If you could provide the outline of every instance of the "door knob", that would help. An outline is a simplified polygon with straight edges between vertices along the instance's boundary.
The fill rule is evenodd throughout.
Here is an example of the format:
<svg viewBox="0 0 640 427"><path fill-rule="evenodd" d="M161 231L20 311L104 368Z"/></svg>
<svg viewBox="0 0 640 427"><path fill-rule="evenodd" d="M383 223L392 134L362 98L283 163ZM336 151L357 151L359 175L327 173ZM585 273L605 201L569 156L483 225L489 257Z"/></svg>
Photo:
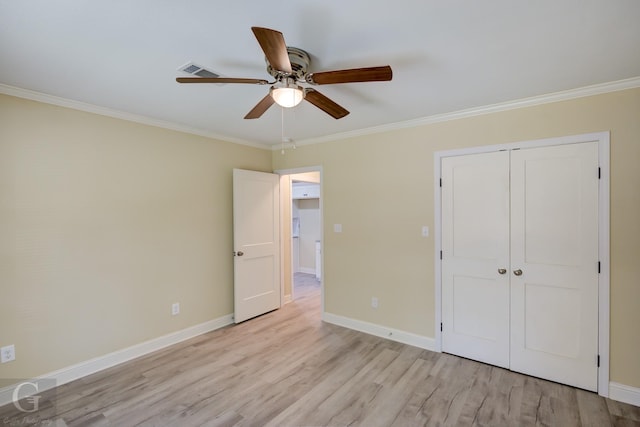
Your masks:
<svg viewBox="0 0 640 427"><path fill-rule="evenodd" d="M499 268L498 271L499 274L504 275L507 271L507 270L503 268Z"/></svg>
<svg viewBox="0 0 640 427"><path fill-rule="evenodd" d="M238 251L237 253L237 257L238 256L240 257L244 255L244 252L240 251Z"/></svg>
<svg viewBox="0 0 640 427"><path fill-rule="evenodd" d="M517 276L521 276L523 273L521 269L516 269L518 270L514 270L513 273Z"/></svg>

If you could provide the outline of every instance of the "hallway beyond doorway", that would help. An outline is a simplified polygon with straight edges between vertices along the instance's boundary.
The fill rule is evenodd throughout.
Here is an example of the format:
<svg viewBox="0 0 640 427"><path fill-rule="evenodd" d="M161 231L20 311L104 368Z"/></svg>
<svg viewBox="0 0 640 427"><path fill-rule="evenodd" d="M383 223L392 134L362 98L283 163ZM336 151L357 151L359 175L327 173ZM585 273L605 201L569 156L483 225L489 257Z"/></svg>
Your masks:
<svg viewBox="0 0 640 427"><path fill-rule="evenodd" d="M300 298L306 297L310 295L319 293L320 289L320 281L316 279L315 275L301 272L295 272L294 275L294 290L293 294L296 300Z"/></svg>

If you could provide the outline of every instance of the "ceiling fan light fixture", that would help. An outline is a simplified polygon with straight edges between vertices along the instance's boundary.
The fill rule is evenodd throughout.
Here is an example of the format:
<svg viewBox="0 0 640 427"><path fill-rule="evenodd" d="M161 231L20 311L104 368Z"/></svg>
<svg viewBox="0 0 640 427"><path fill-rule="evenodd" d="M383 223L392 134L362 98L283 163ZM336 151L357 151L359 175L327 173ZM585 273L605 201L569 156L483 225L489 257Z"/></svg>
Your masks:
<svg viewBox="0 0 640 427"><path fill-rule="evenodd" d="M286 108L291 108L297 106L304 98L304 92L303 88L295 84L294 80L288 78L271 87L270 94L274 101L279 105Z"/></svg>
<svg viewBox="0 0 640 427"><path fill-rule="evenodd" d="M251 27L254 34L264 54L267 65L267 73L276 80L271 83L265 79L221 77L194 64L190 63L183 66L180 70L196 75L192 77L177 77L176 82L181 83L205 83L224 84L228 83L241 84L272 85L269 92L245 115L244 119L256 119L260 117L275 103L284 108L291 108L297 106L304 99L335 119L340 119L348 115L349 111L314 89L301 87L298 83L317 85L386 81L391 81L393 74L390 65L316 72L309 73L310 55L304 50L286 45L283 35L280 31L261 27Z"/></svg>

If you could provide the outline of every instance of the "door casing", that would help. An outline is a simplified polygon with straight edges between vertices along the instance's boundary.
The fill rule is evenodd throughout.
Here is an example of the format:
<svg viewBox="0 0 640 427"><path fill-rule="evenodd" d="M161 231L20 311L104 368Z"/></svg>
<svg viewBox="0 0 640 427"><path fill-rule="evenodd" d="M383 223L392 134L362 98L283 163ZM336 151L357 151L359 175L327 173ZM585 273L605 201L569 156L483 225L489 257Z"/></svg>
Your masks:
<svg viewBox="0 0 640 427"><path fill-rule="evenodd" d="M598 213L598 246L600 269L598 280L598 350L600 361L598 373L598 394L607 398L609 394L609 346L610 324L609 316L610 288L610 199L609 195L610 171L610 156L609 158L610 132L602 132L503 144L434 152L434 231L435 257L434 261L435 271L435 350L442 353L442 334L440 327L442 320L442 274L440 255L442 243L441 189L440 185L441 173L441 159L447 157L493 152L503 150L508 150L560 145L594 141L598 143L598 155L600 171Z"/></svg>

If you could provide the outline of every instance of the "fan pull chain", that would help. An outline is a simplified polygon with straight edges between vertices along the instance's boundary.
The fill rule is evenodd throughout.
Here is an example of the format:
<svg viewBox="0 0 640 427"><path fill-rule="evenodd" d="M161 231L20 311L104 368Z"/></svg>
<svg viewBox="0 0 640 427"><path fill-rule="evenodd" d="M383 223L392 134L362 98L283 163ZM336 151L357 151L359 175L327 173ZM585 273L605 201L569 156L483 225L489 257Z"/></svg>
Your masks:
<svg viewBox="0 0 640 427"><path fill-rule="evenodd" d="M281 154L283 155L285 154L284 143L284 107L281 107Z"/></svg>
<svg viewBox="0 0 640 427"><path fill-rule="evenodd" d="M281 106L281 154L284 155L285 153L285 144L291 144L292 150L297 148L295 141L290 137L285 137L284 128L284 122L285 108ZM295 123L295 112L294 108L289 110L293 110L291 114L293 113L292 122Z"/></svg>
<svg viewBox="0 0 640 427"><path fill-rule="evenodd" d="M291 109L293 110L292 113L293 117L292 118L292 123L296 124L297 123L296 118L296 109ZM293 143L292 144L292 149L294 149L295 150L297 148L295 140L293 138L289 138L289 142Z"/></svg>

